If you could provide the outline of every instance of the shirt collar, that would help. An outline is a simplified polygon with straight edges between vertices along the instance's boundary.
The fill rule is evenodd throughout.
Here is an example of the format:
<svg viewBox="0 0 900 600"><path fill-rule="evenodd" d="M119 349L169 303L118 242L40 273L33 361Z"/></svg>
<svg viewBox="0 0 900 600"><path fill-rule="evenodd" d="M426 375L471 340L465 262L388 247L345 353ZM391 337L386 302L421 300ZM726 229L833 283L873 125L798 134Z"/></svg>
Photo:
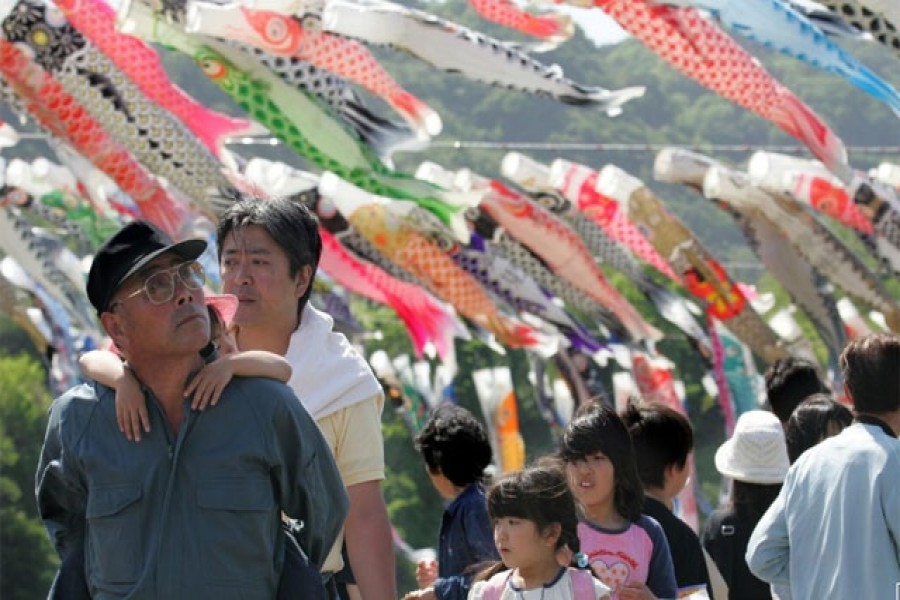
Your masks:
<svg viewBox="0 0 900 600"><path fill-rule="evenodd" d="M895 438L899 437L887 423L880 419L871 415L861 414L856 416L855 420L856 422L868 425L874 425L879 427L890 437Z"/></svg>
<svg viewBox="0 0 900 600"><path fill-rule="evenodd" d="M469 497L478 494L481 487L480 483L473 483L468 486L455 498L447 505L446 510L449 513L454 513L462 505L467 502Z"/></svg>

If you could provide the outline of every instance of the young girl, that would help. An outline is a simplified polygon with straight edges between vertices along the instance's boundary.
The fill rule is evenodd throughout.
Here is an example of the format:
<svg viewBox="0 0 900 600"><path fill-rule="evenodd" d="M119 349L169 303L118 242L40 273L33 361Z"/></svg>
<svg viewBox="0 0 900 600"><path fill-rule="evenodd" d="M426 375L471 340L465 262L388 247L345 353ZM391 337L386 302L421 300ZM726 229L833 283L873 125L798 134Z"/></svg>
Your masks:
<svg viewBox="0 0 900 600"><path fill-rule="evenodd" d="M626 426L612 408L592 401L582 407L568 426L563 439L560 455L565 464L566 476L581 512L578 534L582 548L598 577L615 591L614 599L676 598L677 591L672 560L664 532L656 521L642 513L643 493L637 470L632 442Z"/></svg>
<svg viewBox="0 0 900 600"><path fill-rule="evenodd" d="M561 472L554 467L540 466L525 469L507 476L494 485L488 493L488 510L494 527L494 540L502 561L478 575L467 600L595 600L609 597L610 589L592 575L591 571L561 566L558 556L574 555L582 568L587 567L586 558L580 554L577 530L577 516L573 497Z"/></svg>
<svg viewBox="0 0 900 600"><path fill-rule="evenodd" d="M216 357L203 367L185 388L185 397L192 397L191 409L203 411L208 405L215 406L223 389L234 376L266 377L285 382L290 378L292 370L289 364L283 357L264 351L238 351L235 339L229 327L238 307L238 300L236 296L208 294L206 298L210 321L210 343L200 353L207 360ZM83 354L78 363L86 376L116 390L116 414L119 427L129 440L140 441L142 431L150 433L149 417L140 384L115 352L107 351L93 351Z"/></svg>

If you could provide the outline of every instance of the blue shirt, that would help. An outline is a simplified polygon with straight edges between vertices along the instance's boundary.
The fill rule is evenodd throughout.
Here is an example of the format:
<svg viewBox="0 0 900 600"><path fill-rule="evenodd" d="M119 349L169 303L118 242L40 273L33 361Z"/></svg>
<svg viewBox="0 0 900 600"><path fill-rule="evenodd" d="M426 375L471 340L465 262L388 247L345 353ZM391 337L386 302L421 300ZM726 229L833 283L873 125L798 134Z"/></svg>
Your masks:
<svg viewBox="0 0 900 600"><path fill-rule="evenodd" d="M759 578L774 584L789 585L793 600L819 600L827 598L856 598L868 600L895 600L900 583L900 442L877 426L857 423L805 452L789 470L781 492L751 534L746 557L749 567Z"/></svg>
<svg viewBox="0 0 900 600"><path fill-rule="evenodd" d="M482 562L499 560L493 537L493 528L487 509L487 502L483 487L479 484L471 484L449 503L444 512L440 531L438 559L439 578L434 583L434 592L439 600L465 600L475 573L467 572L467 568Z"/></svg>

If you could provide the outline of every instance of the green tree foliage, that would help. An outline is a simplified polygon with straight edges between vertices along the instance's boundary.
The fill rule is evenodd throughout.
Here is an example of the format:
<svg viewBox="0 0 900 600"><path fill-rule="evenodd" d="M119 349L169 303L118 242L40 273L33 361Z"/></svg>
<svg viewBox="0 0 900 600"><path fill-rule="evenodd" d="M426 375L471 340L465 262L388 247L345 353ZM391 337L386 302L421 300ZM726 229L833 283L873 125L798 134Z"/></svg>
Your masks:
<svg viewBox="0 0 900 600"><path fill-rule="evenodd" d="M5 314L0 313L0 339L4 340L0 346L0 354L12 356L25 353L37 360L41 360L42 358L37 351L31 339L23 329Z"/></svg>
<svg viewBox="0 0 900 600"><path fill-rule="evenodd" d="M47 411L50 401L46 386L46 376L40 365L28 356L21 355L14 357L0 356L0 475L0 597L11 600L30 600L46 596L57 562L56 556L39 521L34 498L34 477L47 420Z"/></svg>

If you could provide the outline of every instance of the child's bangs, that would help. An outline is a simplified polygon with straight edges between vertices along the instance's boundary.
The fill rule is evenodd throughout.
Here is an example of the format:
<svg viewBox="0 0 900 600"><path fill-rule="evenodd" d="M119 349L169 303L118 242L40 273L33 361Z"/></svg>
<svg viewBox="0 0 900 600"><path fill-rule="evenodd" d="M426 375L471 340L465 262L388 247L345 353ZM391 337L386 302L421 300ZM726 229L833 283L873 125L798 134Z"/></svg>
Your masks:
<svg viewBox="0 0 900 600"><path fill-rule="evenodd" d="M494 519L507 517L524 518L529 518L526 507L529 499L522 496L519 490L500 484L491 490L488 497L488 509L490 517Z"/></svg>
<svg viewBox="0 0 900 600"><path fill-rule="evenodd" d="M559 455L562 460L567 463L585 459L588 456L600 452L607 454L603 436L593 427L575 425L566 434L562 443Z"/></svg>

